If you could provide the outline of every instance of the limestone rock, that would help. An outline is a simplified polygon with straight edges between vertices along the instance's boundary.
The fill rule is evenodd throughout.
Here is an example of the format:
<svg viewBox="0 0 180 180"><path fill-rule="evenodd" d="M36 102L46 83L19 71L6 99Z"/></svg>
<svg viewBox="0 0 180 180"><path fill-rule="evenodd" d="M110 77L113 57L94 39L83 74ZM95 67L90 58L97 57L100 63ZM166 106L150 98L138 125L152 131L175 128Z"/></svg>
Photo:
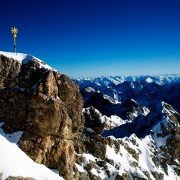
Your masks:
<svg viewBox="0 0 180 180"><path fill-rule="evenodd" d="M11 133L17 131L22 131L24 132L22 137L18 143L19 147L31 157L35 162L43 164L52 169L58 169L61 175L68 179L73 179L73 168L75 160L74 143L74 138L78 139L81 133L84 122L82 116L83 101L78 86L73 83L67 76L50 69L42 68L38 60L34 59L33 58L26 63L19 62L15 59L10 58L0 55L0 117L4 122L4 131Z"/></svg>

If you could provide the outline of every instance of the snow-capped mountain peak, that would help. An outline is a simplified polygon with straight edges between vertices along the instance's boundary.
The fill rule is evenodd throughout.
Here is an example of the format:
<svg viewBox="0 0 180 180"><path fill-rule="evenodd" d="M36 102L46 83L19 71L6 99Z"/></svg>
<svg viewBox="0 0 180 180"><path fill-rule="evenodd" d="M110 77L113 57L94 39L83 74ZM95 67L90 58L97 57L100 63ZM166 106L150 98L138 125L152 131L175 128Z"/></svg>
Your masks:
<svg viewBox="0 0 180 180"><path fill-rule="evenodd" d="M30 61L34 60L35 61L39 63L41 69L42 68L47 69L54 70L54 69L45 63L41 60L37 58L34 56L28 54L20 53L14 53L10 52L0 51L0 55L2 55L8 58L12 58L12 59L16 60L21 63L26 64Z"/></svg>

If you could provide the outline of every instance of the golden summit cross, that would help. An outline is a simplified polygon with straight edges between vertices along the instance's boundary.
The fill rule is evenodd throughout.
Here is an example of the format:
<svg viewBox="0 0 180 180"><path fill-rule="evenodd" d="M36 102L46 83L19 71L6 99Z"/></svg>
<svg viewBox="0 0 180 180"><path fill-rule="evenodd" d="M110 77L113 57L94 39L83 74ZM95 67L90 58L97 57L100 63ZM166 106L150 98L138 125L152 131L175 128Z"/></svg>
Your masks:
<svg viewBox="0 0 180 180"><path fill-rule="evenodd" d="M16 54L16 40L18 32L18 29L16 27L12 27L14 28L11 28L11 32L13 36L14 42L14 51Z"/></svg>

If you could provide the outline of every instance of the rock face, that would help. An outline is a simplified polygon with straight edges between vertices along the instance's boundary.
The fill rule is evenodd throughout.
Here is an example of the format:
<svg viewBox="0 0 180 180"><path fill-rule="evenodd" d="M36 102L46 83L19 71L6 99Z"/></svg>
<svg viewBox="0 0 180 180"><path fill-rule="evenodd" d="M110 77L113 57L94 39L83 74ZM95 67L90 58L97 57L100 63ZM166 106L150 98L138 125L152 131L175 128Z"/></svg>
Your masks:
<svg viewBox="0 0 180 180"><path fill-rule="evenodd" d="M78 140L82 130L83 122L82 114L83 100L77 86L66 76L52 69L45 68L43 64L33 57L28 57L25 62L20 62L14 58L7 57L3 55L0 55L0 118L4 123L3 130L10 133L17 131L22 131L24 132L22 137L18 143L20 148L36 162L41 163L52 169L58 169L60 174L67 179L73 179L73 167L75 162L74 139Z"/></svg>

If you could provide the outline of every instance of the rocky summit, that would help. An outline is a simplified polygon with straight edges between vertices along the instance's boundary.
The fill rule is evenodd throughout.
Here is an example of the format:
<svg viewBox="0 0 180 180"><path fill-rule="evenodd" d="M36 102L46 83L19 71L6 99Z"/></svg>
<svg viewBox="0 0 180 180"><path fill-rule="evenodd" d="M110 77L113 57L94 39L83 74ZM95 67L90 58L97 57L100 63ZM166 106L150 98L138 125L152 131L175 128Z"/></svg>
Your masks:
<svg viewBox="0 0 180 180"><path fill-rule="evenodd" d="M77 141L82 130L83 124L82 112L83 104L83 100L78 87L67 76L62 74L51 68L41 61L33 56L21 54L14 54L2 52L0 54L0 118L3 123L2 129L7 133L13 133L21 130L23 134L18 142L18 146L30 157L36 162L45 165L51 169L57 169L60 175L67 179L73 179L73 167L75 163L75 153L74 146L75 138Z"/></svg>
<svg viewBox="0 0 180 180"><path fill-rule="evenodd" d="M149 180L167 180L171 179L180 180L180 101L179 97L180 91L180 75L152 76L126 77L119 77L81 78L72 80L49 66L39 59L33 56L27 54L0 52L0 179L14 179L58 180L62 179L71 180L132 180L136 179Z"/></svg>

